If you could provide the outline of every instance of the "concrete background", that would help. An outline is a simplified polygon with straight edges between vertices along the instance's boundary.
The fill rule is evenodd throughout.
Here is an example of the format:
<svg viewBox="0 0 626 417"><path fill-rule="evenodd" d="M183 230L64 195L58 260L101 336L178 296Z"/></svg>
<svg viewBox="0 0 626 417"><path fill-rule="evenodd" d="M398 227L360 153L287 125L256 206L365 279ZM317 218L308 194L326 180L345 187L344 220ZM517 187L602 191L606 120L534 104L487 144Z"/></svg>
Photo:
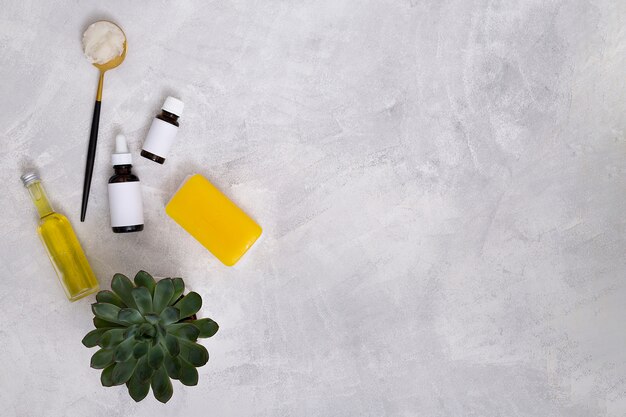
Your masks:
<svg viewBox="0 0 626 417"><path fill-rule="evenodd" d="M3 354L0 395L4 416L561 416L626 416L625 246L626 4L623 0L519 1L454 0L186 1L64 1L0 0L0 180L2 184L0 260L0 350ZM71 219L103 288L116 271L131 275L143 268L159 276L180 276L205 298L203 315L218 320L222 330L204 343L212 354L208 365L200 369L200 386L188 389L175 382L173 399L164 406L151 397L136 405L123 387L103 388L80 340L91 327L90 299L67 303L36 235L36 213L18 178L25 167L37 167L55 207ZM264 237L236 268L224 267L164 214L164 205L186 174L203 173L264 227ZM111 18L124 28L129 41L128 60L106 76L98 152L87 221L79 223L81 187L98 72L82 57L80 41L83 28L99 18ZM127 134L136 159L135 170L142 180L147 229L136 235L115 235L109 229L106 184L115 133ZM163 167L138 157L148 126L167 93L177 95L187 103L178 142Z"/></svg>

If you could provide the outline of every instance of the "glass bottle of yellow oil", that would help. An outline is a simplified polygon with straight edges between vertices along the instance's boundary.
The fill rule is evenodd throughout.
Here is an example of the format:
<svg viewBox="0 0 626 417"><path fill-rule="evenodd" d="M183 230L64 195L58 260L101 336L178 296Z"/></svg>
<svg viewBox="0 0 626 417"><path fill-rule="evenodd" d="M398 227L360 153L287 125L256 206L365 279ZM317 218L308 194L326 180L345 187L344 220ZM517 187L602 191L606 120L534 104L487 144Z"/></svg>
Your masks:
<svg viewBox="0 0 626 417"><path fill-rule="evenodd" d="M75 301L99 290L99 284L89 264L72 227L69 221L64 215L54 212L48 200L37 173L30 172L22 175L21 179L24 185L28 190L40 217L38 233L67 296L70 301Z"/></svg>

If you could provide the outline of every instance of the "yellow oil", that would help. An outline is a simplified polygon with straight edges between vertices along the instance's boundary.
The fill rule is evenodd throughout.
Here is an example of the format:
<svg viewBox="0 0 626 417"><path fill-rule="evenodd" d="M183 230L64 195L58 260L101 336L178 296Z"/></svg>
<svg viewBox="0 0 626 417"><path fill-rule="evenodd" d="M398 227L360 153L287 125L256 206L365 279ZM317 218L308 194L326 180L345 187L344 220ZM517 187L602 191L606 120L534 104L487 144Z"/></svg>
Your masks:
<svg viewBox="0 0 626 417"><path fill-rule="evenodd" d="M37 181L27 186L40 215L40 221L38 229L38 233L57 274L68 299L74 301L93 293L99 290L99 284L90 266L74 231L68 219L63 215L53 211L47 199L40 182Z"/></svg>

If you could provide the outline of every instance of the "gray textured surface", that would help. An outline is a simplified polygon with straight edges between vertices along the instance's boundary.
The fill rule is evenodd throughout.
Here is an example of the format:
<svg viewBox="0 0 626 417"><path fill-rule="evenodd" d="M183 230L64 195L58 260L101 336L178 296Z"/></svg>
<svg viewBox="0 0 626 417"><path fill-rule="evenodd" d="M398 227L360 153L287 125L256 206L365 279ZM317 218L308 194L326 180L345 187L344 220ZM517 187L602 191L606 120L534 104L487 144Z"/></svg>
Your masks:
<svg viewBox="0 0 626 417"><path fill-rule="evenodd" d="M337 0L307 1L108 2L70 1L46 2L0 0L0 66L1 212L0 349L3 353L0 393L4 416L130 416L181 415L244 416L611 416L626 416L625 248L626 124L624 1ZM64 298L35 233L36 214L18 178L24 166L38 167L55 207L71 219L103 287L115 272L133 273L142 267L160 276L180 275L205 298L204 314L221 323L220 333L205 343L212 355L196 389L175 385L174 397L165 407L152 399L136 405L122 388L102 389L98 372L88 367L91 352L79 343L90 327L89 299L70 304ZM264 237L235 269L225 268L164 215L163 205L184 177L195 172L204 174L263 225ZM122 25L129 39L128 59L106 78L97 162L87 222L78 221L84 165L97 73L81 56L80 35L89 22L107 16ZM136 172L144 181L146 231L126 237L109 232L106 183L114 134L125 132L136 155ZM178 144L163 167L139 158L137 153L152 118L167 93L178 95L187 103Z"/></svg>

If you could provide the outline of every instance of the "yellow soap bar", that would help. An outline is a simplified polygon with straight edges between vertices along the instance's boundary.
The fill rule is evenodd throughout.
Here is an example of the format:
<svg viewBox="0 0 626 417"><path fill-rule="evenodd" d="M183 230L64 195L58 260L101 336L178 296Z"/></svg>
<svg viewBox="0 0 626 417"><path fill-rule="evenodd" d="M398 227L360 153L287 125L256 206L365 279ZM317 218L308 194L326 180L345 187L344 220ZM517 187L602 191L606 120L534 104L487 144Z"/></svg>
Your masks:
<svg viewBox="0 0 626 417"><path fill-rule="evenodd" d="M201 175L195 174L187 179L175 194L166 206L166 213L213 254L224 264L228 266L233 266L254 243L262 233L261 227L205 178Z"/></svg>

